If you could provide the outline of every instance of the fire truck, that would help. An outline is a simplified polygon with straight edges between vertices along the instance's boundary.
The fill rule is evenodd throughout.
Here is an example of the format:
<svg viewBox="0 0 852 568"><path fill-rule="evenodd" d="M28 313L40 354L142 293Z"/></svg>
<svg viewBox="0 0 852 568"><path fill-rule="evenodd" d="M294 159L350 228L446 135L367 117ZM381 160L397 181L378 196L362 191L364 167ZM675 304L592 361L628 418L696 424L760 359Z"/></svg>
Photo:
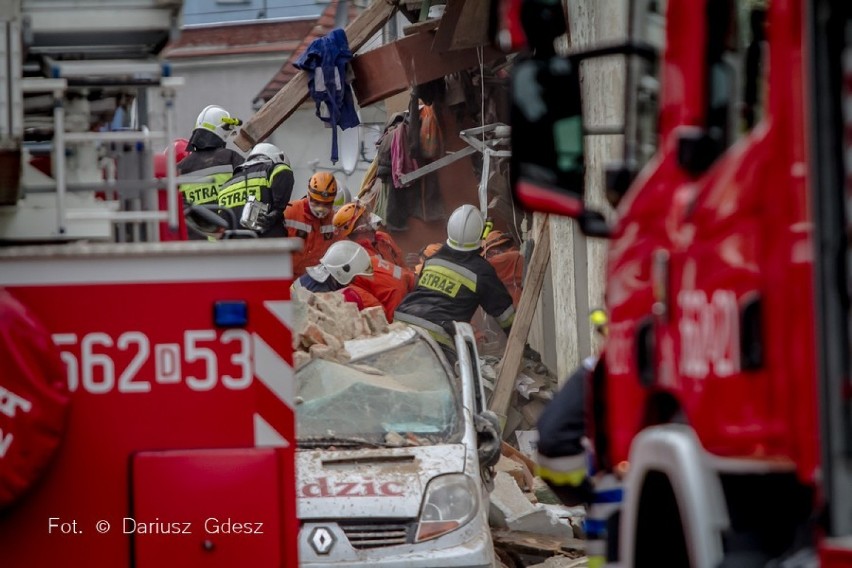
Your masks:
<svg viewBox="0 0 852 568"><path fill-rule="evenodd" d="M299 246L293 239L158 242L158 224L178 225L173 124L173 98L180 85L158 53L178 28L183 2L167 0L0 0L0 455L0 566L11 568L34 566L297 566L295 448L290 287L293 278L290 252ZM153 154L166 146L165 179L155 178ZM168 211L157 210L158 191L167 192ZM103 129L98 117L111 113L112 126ZM156 113L163 128L153 128Z"/></svg>
<svg viewBox="0 0 852 568"><path fill-rule="evenodd" d="M587 50L529 56L524 93L535 97L513 101L513 192L519 203L533 210L571 216L588 235L609 238L605 296L611 323L603 354L590 378L589 431L599 468L623 475L624 501L610 523L611 561L624 566L838 566L852 566L852 380L850 376L850 296L852 272L852 5L846 0L771 0L763 2L724 0L632 0L628 4L628 38L626 44L593 46ZM585 65L613 55L623 58L626 82L623 159L605 170L605 192L615 207L614 223L586 205L580 73ZM520 2L521 22L532 22L545 2ZM530 100L543 103L536 114Z"/></svg>

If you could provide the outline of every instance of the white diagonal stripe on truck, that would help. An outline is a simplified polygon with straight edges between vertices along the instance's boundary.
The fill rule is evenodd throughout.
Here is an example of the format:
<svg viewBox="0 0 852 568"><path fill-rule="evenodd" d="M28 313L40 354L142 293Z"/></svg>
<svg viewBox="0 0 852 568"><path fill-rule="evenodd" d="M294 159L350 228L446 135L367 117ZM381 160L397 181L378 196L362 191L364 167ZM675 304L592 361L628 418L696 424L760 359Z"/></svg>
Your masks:
<svg viewBox="0 0 852 568"><path fill-rule="evenodd" d="M255 447L289 447L289 442L269 424L256 412L253 416L254 435Z"/></svg>
<svg viewBox="0 0 852 568"><path fill-rule="evenodd" d="M254 332L253 339L255 370L253 374L279 399L292 409L295 396L293 373L291 366L272 349L258 334Z"/></svg>

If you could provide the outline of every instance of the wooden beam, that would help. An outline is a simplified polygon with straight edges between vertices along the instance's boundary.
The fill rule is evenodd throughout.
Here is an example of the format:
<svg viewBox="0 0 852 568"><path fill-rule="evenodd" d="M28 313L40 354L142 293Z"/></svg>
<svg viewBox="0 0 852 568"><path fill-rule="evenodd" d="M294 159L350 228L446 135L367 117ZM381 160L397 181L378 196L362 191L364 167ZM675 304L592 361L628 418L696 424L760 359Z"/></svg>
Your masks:
<svg viewBox="0 0 852 568"><path fill-rule="evenodd" d="M309 97L308 76L305 71L300 71L250 118L242 126L234 142L242 151L249 151L255 144L264 140L281 124ZM354 54L385 25L397 10L398 0L374 0L372 4L344 29L350 49Z"/></svg>
<svg viewBox="0 0 852 568"><path fill-rule="evenodd" d="M498 370L494 390L489 402L489 409L495 412L504 427L517 376L520 371L524 350L550 258L549 216L545 215L534 237L534 247L514 321L507 342L506 349Z"/></svg>
<svg viewBox="0 0 852 568"><path fill-rule="evenodd" d="M446 8L432 46L432 51L444 52L476 47L489 46L491 42L488 36L488 22L490 15L489 2L468 2L464 0L448 0Z"/></svg>

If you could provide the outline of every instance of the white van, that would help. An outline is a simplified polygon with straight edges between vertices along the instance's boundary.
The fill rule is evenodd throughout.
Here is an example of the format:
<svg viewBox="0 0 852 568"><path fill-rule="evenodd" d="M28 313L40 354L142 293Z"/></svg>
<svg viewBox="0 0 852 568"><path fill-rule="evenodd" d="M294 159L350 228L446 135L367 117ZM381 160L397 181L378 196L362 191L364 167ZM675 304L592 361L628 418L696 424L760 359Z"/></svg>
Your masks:
<svg viewBox="0 0 852 568"><path fill-rule="evenodd" d="M450 367L437 344L426 334L409 327L376 337L349 341L344 345L352 357L346 364L317 358L297 370L297 474L300 566L441 567L484 567L496 564L488 521L491 466L499 458L500 439L494 414L486 411L473 330L468 324L456 324L457 372Z"/></svg>

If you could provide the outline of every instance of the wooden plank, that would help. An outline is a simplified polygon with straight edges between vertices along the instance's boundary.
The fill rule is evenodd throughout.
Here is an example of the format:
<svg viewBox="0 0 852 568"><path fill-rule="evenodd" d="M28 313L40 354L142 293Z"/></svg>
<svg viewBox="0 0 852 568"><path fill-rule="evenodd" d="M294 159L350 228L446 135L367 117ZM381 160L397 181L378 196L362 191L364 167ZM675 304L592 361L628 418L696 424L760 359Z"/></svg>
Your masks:
<svg viewBox="0 0 852 568"><path fill-rule="evenodd" d="M412 24L403 28L403 34L407 36L428 31L434 30L438 28L441 20L437 18L426 20Z"/></svg>
<svg viewBox="0 0 852 568"><path fill-rule="evenodd" d="M274 132L309 96L307 72L300 71L250 118L242 126L234 142L242 151L248 151L257 143L264 140ZM344 29L350 49L354 53L366 44L385 24L393 15L397 8L398 0L376 0Z"/></svg>
<svg viewBox="0 0 852 568"><path fill-rule="evenodd" d="M489 409L495 412L504 427L516 379L521 366L525 346L550 258L549 216L545 215L534 237L534 247L513 325L508 338L505 352L499 367L494 389L489 404Z"/></svg>

